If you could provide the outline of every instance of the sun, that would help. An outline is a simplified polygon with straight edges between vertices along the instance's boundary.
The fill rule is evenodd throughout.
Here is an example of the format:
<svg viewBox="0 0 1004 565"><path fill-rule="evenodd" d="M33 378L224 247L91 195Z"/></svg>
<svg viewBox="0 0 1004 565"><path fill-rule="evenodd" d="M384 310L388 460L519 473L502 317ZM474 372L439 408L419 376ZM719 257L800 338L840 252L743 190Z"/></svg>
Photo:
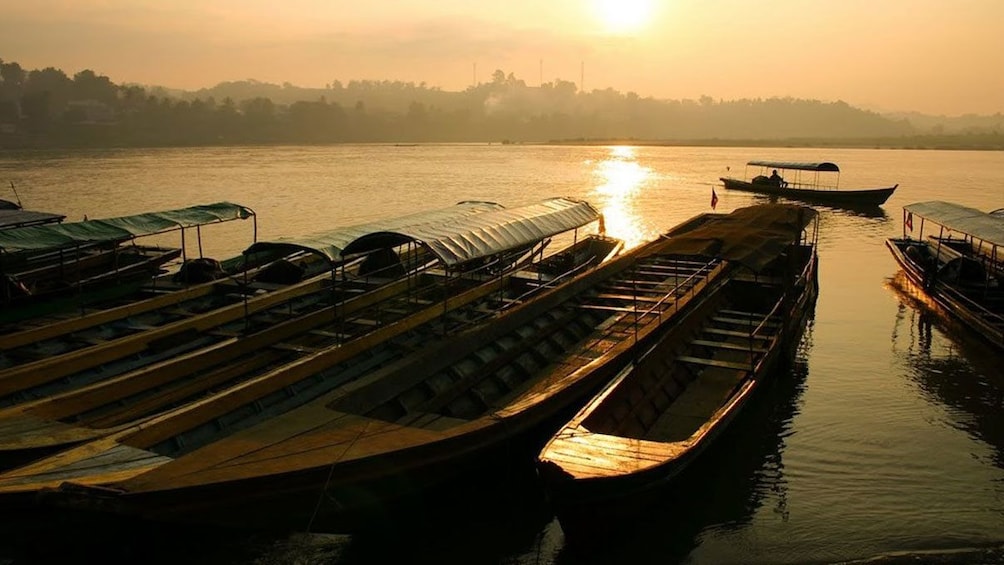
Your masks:
<svg viewBox="0 0 1004 565"><path fill-rule="evenodd" d="M652 0L593 0L593 8L595 14L607 32L617 34L630 34L638 31L647 24L652 13Z"/></svg>

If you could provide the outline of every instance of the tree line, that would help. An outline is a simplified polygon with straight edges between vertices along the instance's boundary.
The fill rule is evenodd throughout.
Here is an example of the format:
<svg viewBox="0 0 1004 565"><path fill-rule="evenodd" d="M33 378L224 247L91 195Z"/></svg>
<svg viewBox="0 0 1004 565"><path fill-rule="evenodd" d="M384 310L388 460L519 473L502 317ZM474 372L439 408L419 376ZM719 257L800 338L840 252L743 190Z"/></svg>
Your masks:
<svg viewBox="0 0 1004 565"><path fill-rule="evenodd" d="M759 141L802 140L901 140L923 134L905 118L894 119L839 102L785 98L716 100L706 95L697 100L659 100L609 88L583 92L572 82L560 79L534 86L498 69L489 80L460 91L446 91L426 85L396 81L337 81L318 89L245 81L224 83L195 93L114 83L107 77L86 69L70 77L55 67L27 71L17 63L0 60L0 147L135 146L375 142L527 142L609 140L634 140L650 142L702 141L727 144L729 140ZM999 131L978 131L980 143L1003 145Z"/></svg>

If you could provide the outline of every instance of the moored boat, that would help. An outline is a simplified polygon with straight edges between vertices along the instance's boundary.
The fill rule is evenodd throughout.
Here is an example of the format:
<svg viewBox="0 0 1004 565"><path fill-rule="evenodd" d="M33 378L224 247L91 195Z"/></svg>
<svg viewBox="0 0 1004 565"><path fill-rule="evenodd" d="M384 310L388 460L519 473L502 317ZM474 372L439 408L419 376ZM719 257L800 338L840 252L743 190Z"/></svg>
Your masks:
<svg viewBox="0 0 1004 565"><path fill-rule="evenodd" d="M65 215L28 210L24 210L19 204L6 200L0 199L0 230L4 230L36 225L40 225L60 223L65 219Z"/></svg>
<svg viewBox="0 0 1004 565"><path fill-rule="evenodd" d="M663 252L673 235L718 219L710 214L683 224L664 238L632 250L504 311L490 322L444 336L437 331L440 319L414 328L423 333L416 342L403 335L396 348L409 343L407 351L382 364L390 349L367 346L358 355L317 371L325 352L95 441L0 476L0 492L12 498L40 491L45 503L116 512L158 520L206 522L259 527L308 524L314 515L325 515L344 528L352 528L359 516L462 476L477 477L489 457L522 454L530 464L540 428L576 406L689 309L708 290L724 282L722 261ZM304 380L314 383L315 393L290 395L305 390Z"/></svg>
<svg viewBox="0 0 1004 565"><path fill-rule="evenodd" d="M957 318L992 345L1004 350L1004 217L949 202L933 201L910 204L903 208L903 237L887 239L886 245L907 279L949 314ZM931 226L925 238L925 227ZM915 226L918 234L913 236Z"/></svg>
<svg viewBox="0 0 1004 565"><path fill-rule="evenodd" d="M313 371L325 369L427 322L439 321L439 331L465 324L481 323L494 311L542 290L562 277L554 271L550 280L513 273L524 264L511 258L537 257L549 236L575 229L596 220L599 214L587 203L565 199L549 199L533 205L450 222L437 221L435 226L398 227L394 238L386 230L363 235L344 248L368 255L415 241L405 234L423 232L422 246L428 246L435 265L445 266L448 272L418 272L412 269L374 285L369 292L345 293L334 303L322 302L284 318L272 317L253 332L241 333L201 328L207 342L148 364L118 372L108 363L94 371L67 373L93 357L95 353L75 355L60 362L44 361L45 371L31 365L16 372L0 372L0 404L11 407L0 411L0 452L35 450L82 441L136 425L139 421L212 392L254 378L263 373L281 371L282 365L314 358ZM569 274L596 264L620 248L618 240L587 236L564 252L572 259L559 261ZM483 243L461 249L457 244L471 241L474 235L484 236ZM387 362L399 353L387 351L381 362ZM319 290L319 298L331 297L331 290ZM286 307L276 313L286 315Z"/></svg>
<svg viewBox="0 0 1004 565"><path fill-rule="evenodd" d="M89 303L131 293L144 283L161 273L165 264L180 257L187 258L184 242L185 229L193 228L199 233L201 250L201 227L210 224L254 217L254 212L247 207L224 202L145 214L61 224L36 225L0 231L0 271L4 284L0 321L8 322L31 318L50 312L81 307ZM181 248L139 244L136 239L176 231L181 233Z"/></svg>
<svg viewBox="0 0 1004 565"><path fill-rule="evenodd" d="M717 438L796 347L817 293L814 213L808 208L788 207L728 219L684 235L669 243L695 258L714 257L723 262L725 283L702 295L700 302L614 378L549 440L538 456L540 476L567 538L580 543L598 533L615 531L631 524L653 497L669 487Z"/></svg>
<svg viewBox="0 0 1004 565"><path fill-rule="evenodd" d="M746 166L747 171L742 178L720 177L725 189L759 193L812 203L854 206L879 206L885 203L899 185L889 187L858 189L842 189L838 187L840 168L833 162L793 162L756 160L748 162ZM835 173L833 182L828 182L819 173ZM752 176L748 171L750 166L757 167L758 174ZM768 170L774 171L771 175L767 175Z"/></svg>
<svg viewBox="0 0 1004 565"><path fill-rule="evenodd" d="M29 210L24 209L19 197L13 181L10 181L10 187L16 198L16 202L4 199L0 199L0 230L10 229L35 225L41 225L59 223L65 219L65 215Z"/></svg>

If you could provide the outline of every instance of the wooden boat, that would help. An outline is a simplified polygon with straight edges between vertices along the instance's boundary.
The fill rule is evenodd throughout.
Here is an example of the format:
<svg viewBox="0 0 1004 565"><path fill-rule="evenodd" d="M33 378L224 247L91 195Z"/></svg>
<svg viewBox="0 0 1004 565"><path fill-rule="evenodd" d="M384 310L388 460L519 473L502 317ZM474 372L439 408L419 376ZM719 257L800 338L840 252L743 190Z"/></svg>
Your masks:
<svg viewBox="0 0 1004 565"><path fill-rule="evenodd" d="M831 162L816 162L806 163L796 162L762 161L748 161L743 179L724 177L719 178L725 189L760 193L813 203L858 206L878 206L886 202L898 186L898 184L891 187L847 190L838 188L839 174L839 167ZM821 173L836 173L835 180L831 183L819 181ZM785 173L781 179L773 179L766 174L769 169ZM749 171L750 166L758 167L759 174L751 177ZM810 178L803 178L802 172L814 173Z"/></svg>
<svg viewBox="0 0 1004 565"><path fill-rule="evenodd" d="M238 257L224 261L207 271L184 272L184 267L202 259L195 259L183 265L178 272L160 277L138 287L135 293L109 301L88 305L85 312L74 310L7 324L0 338L0 357L26 346L41 350L40 356L48 357L83 347L95 339L106 342L147 329L153 329L185 319L189 319L269 293L298 285L291 293L292 297L318 292L331 286L329 278L358 267L340 257L341 248L360 236L373 231L428 222L438 222L503 208L498 204L466 202L453 206L312 234L307 236L255 242ZM274 299L246 305L251 313L263 303L274 304ZM420 256L407 259L414 265L427 264ZM61 346L54 350L44 344L59 339ZM234 307L228 320L241 315L240 308ZM18 363L0 359L0 368ZM368 273L374 278L383 276L371 268Z"/></svg>
<svg viewBox="0 0 1004 565"><path fill-rule="evenodd" d="M428 242L405 238L392 242L392 247L404 245L411 261L404 269L400 263L391 264L392 276L370 269L357 276L343 270L330 274L336 284L320 279L295 284L279 293L272 292L191 317L177 316L169 323L154 327L136 327L137 320L128 320L125 331L109 334L100 326L92 344L75 333L71 341L84 341L85 347L75 347L60 339L55 344L41 339L52 335L43 328L28 335L3 336L5 368L0 369L0 405L18 399L5 397L59 379L78 381L71 376L95 368L105 378L147 363L170 357L224 340L233 335L253 333L281 321L294 319L323 305L336 305L339 299L379 287L400 278L405 280L398 292L419 292L431 282L416 277L432 264L417 250ZM448 280L450 284L477 284L488 270L512 267L497 262L529 254L524 248L529 243L541 248L551 232L560 233L594 221L599 215L588 203L564 199L549 199L512 210L496 210L475 224L472 216L461 214L446 223L442 213L428 213L428 224L400 225L397 232L412 232L446 248L433 251L436 261L449 265L485 260L492 257L495 261L435 277L434 281ZM363 259L360 270L369 256L380 255L383 243L378 241L370 249L371 233L350 241L354 246L350 257ZM429 237L430 230L440 230L439 238ZM482 237L481 244L469 244L474 237ZM349 227L345 233L358 234L358 230ZM328 252L336 247L324 248L318 246L319 251ZM127 363L113 364L128 356ZM538 222L544 229L531 227Z"/></svg>
<svg viewBox="0 0 1004 565"><path fill-rule="evenodd" d="M3 374L0 378L0 400L12 403L12 407L0 412L0 452L23 451L77 442L107 434L226 386L252 379L261 373L315 354L323 355L328 366L360 351L355 342L364 342L370 347L426 321L439 320L440 330L483 322L491 313L546 287L538 278L500 272L485 279L470 271L458 277L432 273L411 274L326 306L322 304L302 314L282 320L274 319L258 331L239 336L215 329L216 342L110 377L106 365L95 375L72 374L70 379L52 383L49 375L60 374L66 363L56 366L51 363L41 372L36 369L19 372L22 389L13 394ZM575 258L573 263L562 262L570 273L603 260L620 248L618 240L590 236L569 247L564 253ZM570 220L573 224L595 216L595 211L585 203L565 202L564 209L590 213ZM25 393L36 390L54 395L33 402ZM519 245L514 253L503 248L499 263L506 263L505 254L525 253ZM538 214L532 216L533 223L544 225L544 217ZM570 223L554 223L552 229L568 227ZM471 252L465 262L482 257ZM518 209L506 212L510 215L524 213ZM384 361L390 360L396 352L390 351ZM562 278L556 272L550 282ZM525 231L525 225L510 228Z"/></svg>
<svg viewBox="0 0 1004 565"><path fill-rule="evenodd" d="M725 222L683 235L673 242L681 251L696 250L695 258L711 253L723 261L725 283L701 295L700 302L614 378L551 438L538 456L538 471L567 538L579 542L626 525L662 489L666 489L710 446L796 347L817 293L815 234L804 234L803 229L813 227L815 215L810 209L789 208L781 215L741 218L742 223ZM710 238L720 243L714 249L706 244Z"/></svg>
<svg viewBox="0 0 1004 565"><path fill-rule="evenodd" d="M133 292L144 282L156 276L168 262L186 255L184 240L185 229L194 228L200 235L199 248L201 252L201 227L210 224L254 217L254 212L243 206L222 202L181 209L56 225L38 225L0 231L0 271L5 283L0 306L0 321L7 322L35 317L43 313L81 306L88 303ZM138 244L136 239L175 231L182 233L182 246L177 248Z"/></svg>
<svg viewBox="0 0 1004 565"><path fill-rule="evenodd" d="M934 302L951 315L957 318L994 346L1004 349L1004 217L948 202L934 201L911 204L903 208L903 237L887 239L886 245L907 278ZM912 237L915 224L918 229L917 237ZM925 226L932 225L925 238Z"/></svg>
<svg viewBox="0 0 1004 565"><path fill-rule="evenodd" d="M0 199L0 230L11 229L35 225L41 225L59 223L65 219L64 215L42 212L28 210L24 210L20 202L13 202L8 200Z"/></svg>
<svg viewBox="0 0 1004 565"><path fill-rule="evenodd" d="M345 348L321 352L131 427L0 476L0 491L8 502L44 489L44 503L98 509L160 520L197 521L248 526L305 525L313 514L331 514L351 528L355 517L398 497L440 483L530 438L538 427L587 398L661 331L671 326L707 288L723 283L723 264L716 259L700 260L662 252L666 240L659 240L613 259L509 309L488 323L442 337L440 318L411 325L394 342L373 346L366 337L354 353ZM708 214L679 226L671 235L717 219ZM523 451L528 463L535 450Z"/></svg>

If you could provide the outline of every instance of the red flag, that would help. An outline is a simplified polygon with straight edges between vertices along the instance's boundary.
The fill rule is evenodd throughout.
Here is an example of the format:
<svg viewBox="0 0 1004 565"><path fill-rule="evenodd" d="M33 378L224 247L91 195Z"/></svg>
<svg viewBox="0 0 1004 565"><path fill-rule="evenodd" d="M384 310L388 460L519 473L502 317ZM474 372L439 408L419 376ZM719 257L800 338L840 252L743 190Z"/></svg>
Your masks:
<svg viewBox="0 0 1004 565"><path fill-rule="evenodd" d="M913 230L912 213L913 212L908 212L905 220L905 224L911 231Z"/></svg>
<svg viewBox="0 0 1004 565"><path fill-rule="evenodd" d="M712 189L711 206L713 210L717 208L716 207L718 202L718 198L716 193L714 187Z"/></svg>

